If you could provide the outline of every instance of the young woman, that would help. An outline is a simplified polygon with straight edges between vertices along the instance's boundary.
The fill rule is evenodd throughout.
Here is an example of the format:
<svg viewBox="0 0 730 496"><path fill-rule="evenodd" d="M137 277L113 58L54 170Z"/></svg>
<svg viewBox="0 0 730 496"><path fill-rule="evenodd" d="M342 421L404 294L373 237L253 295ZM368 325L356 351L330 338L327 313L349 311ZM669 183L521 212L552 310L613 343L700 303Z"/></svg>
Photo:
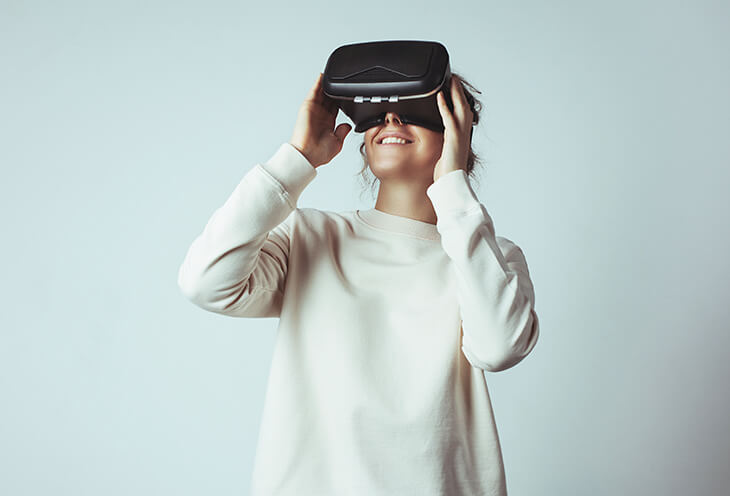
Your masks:
<svg viewBox="0 0 730 496"><path fill-rule="evenodd" d="M380 184L375 208L337 213L296 206L301 192L316 176L316 169L332 160L340 152L351 125L343 123L333 130L338 109L322 90L320 73L299 111L293 135L268 161L253 166L191 244L177 276L182 293L202 309L234 317L279 317L279 321L253 470L252 491L253 496L314 495L422 496L506 495L506 482L500 445L485 374L513 367L532 351L540 333L533 288L523 251L509 239L495 235L493 222L471 187L467 177L473 164L470 135L475 116L472 99L456 75L449 89L455 109L451 113L440 94L437 101L446 130L441 134L416 125L403 125L396 112L387 113L384 123L364 132L365 158ZM381 141L391 134L406 139L402 142Z"/></svg>

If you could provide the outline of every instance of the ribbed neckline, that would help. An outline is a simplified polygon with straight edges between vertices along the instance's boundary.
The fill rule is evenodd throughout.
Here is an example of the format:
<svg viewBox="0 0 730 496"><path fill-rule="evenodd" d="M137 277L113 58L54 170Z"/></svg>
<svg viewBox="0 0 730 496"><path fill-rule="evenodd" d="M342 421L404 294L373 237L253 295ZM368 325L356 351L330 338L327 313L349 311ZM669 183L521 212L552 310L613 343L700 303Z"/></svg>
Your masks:
<svg viewBox="0 0 730 496"><path fill-rule="evenodd" d="M392 214L381 211L374 208L364 210L356 210L356 216L361 220L372 227L383 230L405 234L428 240L436 241L440 241L441 237L437 229L436 225L422 221Z"/></svg>

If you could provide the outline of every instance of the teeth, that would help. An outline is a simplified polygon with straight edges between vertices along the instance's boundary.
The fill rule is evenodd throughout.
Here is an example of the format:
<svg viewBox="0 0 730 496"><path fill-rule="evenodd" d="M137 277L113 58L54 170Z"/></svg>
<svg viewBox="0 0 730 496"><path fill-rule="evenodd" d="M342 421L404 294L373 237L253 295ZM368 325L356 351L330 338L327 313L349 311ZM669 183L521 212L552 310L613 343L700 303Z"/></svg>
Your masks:
<svg viewBox="0 0 730 496"><path fill-rule="evenodd" d="M381 144L395 143L402 144L406 144L408 141L404 139L395 137L385 137L381 142Z"/></svg>

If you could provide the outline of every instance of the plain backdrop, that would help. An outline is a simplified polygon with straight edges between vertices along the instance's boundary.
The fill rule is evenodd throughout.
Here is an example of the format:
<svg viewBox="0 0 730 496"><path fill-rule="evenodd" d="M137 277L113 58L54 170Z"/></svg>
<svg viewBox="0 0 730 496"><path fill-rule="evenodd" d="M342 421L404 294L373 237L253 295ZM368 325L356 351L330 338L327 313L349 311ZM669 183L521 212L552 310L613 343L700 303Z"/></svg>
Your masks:
<svg viewBox="0 0 730 496"><path fill-rule="evenodd" d="M525 252L535 288L541 335L534 352L515 368L487 375L502 446L510 495L726 495L730 484L729 313L730 191L730 5L721 1L573 1L372 3L191 0L63 1L0 0L0 179L2 282L0 289L0 493L4 495L245 495L248 491L277 319L233 319L204 311L185 299L176 285L177 271L192 241L246 173L289 139L302 101L333 49L347 43L393 39L438 40L448 48L452 67L481 91L482 120L473 137L484 162L474 189L494 220L496 232L515 241ZM343 150L304 191L297 206L336 211L372 208L374 200L357 181L362 135L349 134Z"/></svg>

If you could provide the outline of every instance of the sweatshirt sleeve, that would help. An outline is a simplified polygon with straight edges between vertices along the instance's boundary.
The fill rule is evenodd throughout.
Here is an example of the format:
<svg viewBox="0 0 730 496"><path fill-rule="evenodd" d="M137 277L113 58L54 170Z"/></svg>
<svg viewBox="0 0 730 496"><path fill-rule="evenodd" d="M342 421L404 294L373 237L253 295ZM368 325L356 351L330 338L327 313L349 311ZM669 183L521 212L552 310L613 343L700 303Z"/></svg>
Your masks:
<svg viewBox="0 0 730 496"><path fill-rule="evenodd" d="M316 176L316 168L291 144L284 142L267 162L257 164L246 173L225 203L215 211L200 234L193 240L178 271L178 286L185 297L205 310L234 317L279 317L287 272L292 214L302 191Z"/></svg>
<svg viewBox="0 0 730 496"><path fill-rule="evenodd" d="M462 351L472 366L492 372L502 371L515 365L527 356L536 344L539 333L539 323L535 308L535 296L525 257L521 249L510 240L496 236L492 220L484 206L480 203L469 182L465 171L461 169L444 174L426 189L437 216L437 229L441 235L442 246L452 262L462 320Z"/></svg>

